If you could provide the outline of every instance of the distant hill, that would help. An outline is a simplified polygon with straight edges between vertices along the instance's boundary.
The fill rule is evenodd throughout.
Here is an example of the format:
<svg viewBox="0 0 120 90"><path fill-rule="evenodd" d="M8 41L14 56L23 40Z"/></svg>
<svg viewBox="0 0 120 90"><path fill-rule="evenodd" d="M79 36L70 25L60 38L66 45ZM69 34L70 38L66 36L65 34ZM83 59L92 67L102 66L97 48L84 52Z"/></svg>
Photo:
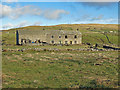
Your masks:
<svg viewBox="0 0 120 90"><path fill-rule="evenodd" d="M35 29L44 30L42 29L47 30L77 30L81 32L82 34L82 43L84 44L89 43L94 44L98 43L96 44L105 44L114 45L118 45L118 25L116 24L60 24L62 25L46 26L30 26L18 28L13 29L5 30L2 31L2 41L3 45L12 44L10 45L15 45L15 31L18 30L26 30L33 29L33 30Z"/></svg>

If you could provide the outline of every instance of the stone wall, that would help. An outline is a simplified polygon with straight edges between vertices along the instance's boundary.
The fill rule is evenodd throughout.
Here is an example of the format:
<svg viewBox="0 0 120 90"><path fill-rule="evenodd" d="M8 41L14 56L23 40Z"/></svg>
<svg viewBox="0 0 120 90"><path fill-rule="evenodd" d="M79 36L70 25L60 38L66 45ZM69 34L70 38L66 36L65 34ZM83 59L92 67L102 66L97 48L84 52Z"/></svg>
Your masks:
<svg viewBox="0 0 120 90"><path fill-rule="evenodd" d="M67 31L63 30L65 31L61 30L20 30L18 31L19 35L18 33L19 44L25 44L38 43L36 44L40 43L55 44L81 44L82 42L82 36L80 32L78 31Z"/></svg>
<svg viewBox="0 0 120 90"><path fill-rule="evenodd" d="M73 34L58 34L54 35L50 34L47 34L47 40L46 41L51 44L81 44L81 35L77 34L75 35ZM75 37L76 36L76 39Z"/></svg>
<svg viewBox="0 0 120 90"><path fill-rule="evenodd" d="M31 43L34 42L38 41L36 42L40 41L41 42L46 42L46 35L19 35L19 44L21 44L21 40L23 39L26 40L24 39L29 40L31 40Z"/></svg>

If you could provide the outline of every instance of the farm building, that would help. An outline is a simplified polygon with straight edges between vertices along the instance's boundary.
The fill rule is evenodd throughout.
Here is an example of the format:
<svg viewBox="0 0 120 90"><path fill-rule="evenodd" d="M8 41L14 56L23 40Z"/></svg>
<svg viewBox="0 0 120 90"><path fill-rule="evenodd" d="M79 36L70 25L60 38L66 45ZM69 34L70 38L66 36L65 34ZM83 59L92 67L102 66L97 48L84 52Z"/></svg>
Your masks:
<svg viewBox="0 0 120 90"><path fill-rule="evenodd" d="M30 45L35 44L39 45L42 44L72 44L70 45L75 44L81 44L82 40L82 36L80 32L79 31L75 31L61 30L17 30L16 33L16 44L19 45L25 45L32 44Z"/></svg>

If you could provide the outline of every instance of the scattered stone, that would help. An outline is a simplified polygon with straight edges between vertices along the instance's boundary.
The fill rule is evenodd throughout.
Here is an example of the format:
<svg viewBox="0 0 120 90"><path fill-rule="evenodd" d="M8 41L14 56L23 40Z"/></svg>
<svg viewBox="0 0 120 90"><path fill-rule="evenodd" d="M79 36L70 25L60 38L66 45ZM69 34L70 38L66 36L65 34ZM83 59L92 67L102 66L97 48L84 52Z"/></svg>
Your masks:
<svg viewBox="0 0 120 90"><path fill-rule="evenodd" d="M51 54L55 54L53 51Z"/></svg>
<svg viewBox="0 0 120 90"><path fill-rule="evenodd" d="M10 60L10 62L17 62L17 60Z"/></svg>
<svg viewBox="0 0 120 90"><path fill-rule="evenodd" d="M103 65L99 63L95 63L97 64L93 64L96 65Z"/></svg>

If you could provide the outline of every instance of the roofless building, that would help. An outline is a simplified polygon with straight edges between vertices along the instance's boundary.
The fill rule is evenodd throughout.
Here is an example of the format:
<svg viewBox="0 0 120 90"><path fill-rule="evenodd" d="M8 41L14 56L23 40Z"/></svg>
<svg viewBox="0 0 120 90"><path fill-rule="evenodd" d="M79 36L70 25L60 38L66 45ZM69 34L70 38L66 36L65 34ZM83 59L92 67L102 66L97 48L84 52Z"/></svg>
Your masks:
<svg viewBox="0 0 120 90"><path fill-rule="evenodd" d="M16 44L19 45L30 45L34 44L38 45L43 44L72 44L70 45L75 44L81 44L82 42L82 36L80 32L76 30L77 31L63 30L17 30L16 33Z"/></svg>

